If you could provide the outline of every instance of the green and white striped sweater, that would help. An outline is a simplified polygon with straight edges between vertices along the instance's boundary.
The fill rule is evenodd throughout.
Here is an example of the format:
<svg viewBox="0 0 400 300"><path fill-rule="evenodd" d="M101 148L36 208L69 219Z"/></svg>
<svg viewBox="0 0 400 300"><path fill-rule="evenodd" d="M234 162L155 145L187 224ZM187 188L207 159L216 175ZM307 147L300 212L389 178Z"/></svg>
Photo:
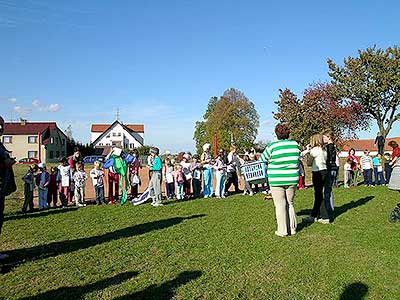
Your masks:
<svg viewBox="0 0 400 300"><path fill-rule="evenodd" d="M298 184L299 176L299 164L300 150L298 145L296 141L290 140L281 140L269 143L260 157L259 160L266 161L268 162L268 167L267 171L269 186L292 186Z"/></svg>

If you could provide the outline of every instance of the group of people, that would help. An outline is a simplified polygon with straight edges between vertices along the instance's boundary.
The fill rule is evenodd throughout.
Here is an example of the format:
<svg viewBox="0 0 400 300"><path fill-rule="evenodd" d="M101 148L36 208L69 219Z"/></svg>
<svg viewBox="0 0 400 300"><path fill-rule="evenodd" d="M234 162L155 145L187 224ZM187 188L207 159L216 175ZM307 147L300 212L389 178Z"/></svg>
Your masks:
<svg viewBox="0 0 400 300"><path fill-rule="evenodd" d="M44 163L35 164L31 165L22 179L24 183L24 202L22 208L22 213L30 212L34 210L33 195L36 185L38 189L38 206L39 210L60 207L65 207L69 204L74 203L80 207L86 206L85 199L85 188L88 177L84 169L83 160L78 148L70 158L62 158L58 167L51 167L49 173ZM96 204L104 204L104 172L102 171L100 162L95 162L93 168L90 173L95 190L99 197L96 197ZM60 205L58 205L58 198L60 201Z"/></svg>
<svg viewBox="0 0 400 300"><path fill-rule="evenodd" d="M239 188L239 179L241 176L240 167L245 164L256 160L255 150L245 154L242 158L238 156L236 146L232 145L228 154L224 149L220 149L215 157L211 154L211 145L207 143L203 145L203 151L201 155L196 154L192 156L188 153L183 154L181 158L175 157L168 155L162 160L159 155L159 151L157 147L152 147L147 161L147 165L150 171L150 178L149 191L153 206L162 206L162 201L161 184L165 183L166 198L171 199L175 198L179 200L202 197L207 198L214 196L217 198L224 198L230 194L229 189L234 185L234 193L238 193L242 192ZM137 184L140 184L140 179L135 180L138 173L138 167L142 164L136 159L134 168L131 173L130 178L131 185L136 188L131 194L134 199L137 195ZM244 194L252 195L259 190L257 185L253 186L244 179ZM264 189L268 190L268 185L265 185ZM213 185L215 173L215 188Z"/></svg>
<svg viewBox="0 0 400 300"><path fill-rule="evenodd" d="M356 186L358 183L358 178L359 174L363 175L365 185L371 187L379 185L386 185L389 183L393 166L396 162L395 158L400 156L400 148L396 141L391 141L387 144L393 148L392 155L388 153L378 153L375 157L371 157L369 149L365 149L363 155L359 158L355 155L355 151L353 148L349 150L348 156L346 158L346 162L343 167L344 169L344 187L348 188L351 186Z"/></svg>
<svg viewBox="0 0 400 300"><path fill-rule="evenodd" d="M275 128L275 133L278 140L269 144L259 158L268 162L267 172L276 214L277 226L276 235L283 237L296 234L297 220L294 205L295 192L300 184L305 181L301 179L304 172L302 161L306 161L311 168L312 174L312 182L314 190L314 201L310 216L303 218L303 222L308 223L318 222L324 224L328 224L334 221L334 197L332 188L337 180L339 165L333 134L329 131L313 135L310 139L310 143L305 150L301 151L297 142L289 139L290 129L286 124L278 124ZM380 176L381 184L386 184L389 179L389 189L400 190L400 149L395 141L391 141L387 144L393 148L392 156L387 158L387 175L386 180L382 176L381 154L372 160L367 150L359 162L352 148L344 166L346 171L349 163L352 168L349 173L345 174L345 187L348 186L346 178L354 176L355 171L359 169L363 172L366 186L372 185L371 175L372 170L376 170L376 178ZM391 168L397 168L390 179Z"/></svg>

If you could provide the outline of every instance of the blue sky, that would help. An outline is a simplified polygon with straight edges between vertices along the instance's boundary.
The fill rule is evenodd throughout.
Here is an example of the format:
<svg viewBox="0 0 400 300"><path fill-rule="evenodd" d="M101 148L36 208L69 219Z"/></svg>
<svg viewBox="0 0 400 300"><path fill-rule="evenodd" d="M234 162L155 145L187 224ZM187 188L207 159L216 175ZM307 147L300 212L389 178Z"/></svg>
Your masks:
<svg viewBox="0 0 400 300"><path fill-rule="evenodd" d="M278 89L288 87L299 95L312 82L328 80L326 59L331 58L340 64L346 56L355 56L358 49L364 49L373 45L384 48L398 44L400 32L400 2L394 1L188 1L100 1L0 0L0 113L7 120L23 117L31 121L56 121L63 130L71 123L74 138L87 143L90 138L90 123L114 122L117 108L124 123L145 123L145 142L173 151L194 149L193 133L196 120L201 120L210 97L222 95L230 86L242 90L255 105L260 117L259 140L272 140L274 101L278 99ZM361 137L375 136L376 128L369 132L360 132ZM399 125L390 135L400 135Z"/></svg>

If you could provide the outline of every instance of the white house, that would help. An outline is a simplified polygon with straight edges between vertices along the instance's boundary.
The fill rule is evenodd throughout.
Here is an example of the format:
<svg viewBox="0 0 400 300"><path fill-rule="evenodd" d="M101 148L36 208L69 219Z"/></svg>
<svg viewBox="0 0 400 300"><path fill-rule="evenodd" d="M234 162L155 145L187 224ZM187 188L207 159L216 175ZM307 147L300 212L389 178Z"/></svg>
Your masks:
<svg viewBox="0 0 400 300"><path fill-rule="evenodd" d="M125 149L133 149L144 145L144 124L123 124L117 120L111 124L92 124L91 129L91 142L95 148L102 148L116 146Z"/></svg>

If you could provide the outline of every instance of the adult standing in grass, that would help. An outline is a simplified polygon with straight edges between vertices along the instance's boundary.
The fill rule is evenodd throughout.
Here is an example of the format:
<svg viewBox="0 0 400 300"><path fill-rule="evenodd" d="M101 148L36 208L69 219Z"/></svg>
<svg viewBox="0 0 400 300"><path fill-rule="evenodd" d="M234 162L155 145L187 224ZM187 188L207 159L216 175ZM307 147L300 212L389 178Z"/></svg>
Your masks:
<svg viewBox="0 0 400 300"><path fill-rule="evenodd" d="M330 222L329 216L326 215L327 211L324 199L324 189L326 186L328 178L327 161L327 153L324 147L323 135L319 134L315 134L311 136L310 143L307 147L307 150L303 151L302 155L309 153L312 159L312 179L314 190L314 203L311 215L303 219L304 222L311 223L315 221L326 224Z"/></svg>
<svg viewBox="0 0 400 300"><path fill-rule="evenodd" d="M327 154L327 162L326 160L328 174L327 175L327 179L326 184L324 188L324 199L325 205L327 212L328 218L329 216L330 221L333 221L334 201L333 189L334 183L337 177L338 169L337 160L337 156L336 147L333 141L334 141L333 133L329 131L325 131L323 134L323 140Z"/></svg>
<svg viewBox="0 0 400 300"><path fill-rule="evenodd" d="M235 193L240 193L239 185L239 181L237 173L237 170L240 166L240 162L238 157L236 153L237 149L236 145L231 145L229 154L227 156L227 170L225 186L225 196L229 196L229 189L232 184L234 185Z"/></svg>
<svg viewBox="0 0 400 300"><path fill-rule="evenodd" d="M357 186L358 174L360 166L360 163L358 158L355 154L355 149L353 148L351 148L348 153L346 160L351 159L352 161L353 162L351 168L352 166L351 181L351 185L356 186Z"/></svg>
<svg viewBox="0 0 400 300"><path fill-rule="evenodd" d="M387 144L393 149L392 154L392 159L389 165L393 167L395 165L399 157L400 159L400 148L396 141L391 141Z"/></svg>
<svg viewBox="0 0 400 300"><path fill-rule="evenodd" d="M207 143L203 145L203 152L201 156L201 162L203 166L203 176L204 180L203 191L204 198L208 198L212 196L212 192L213 188L212 184L213 176L212 158L210 150L212 146L208 143Z"/></svg>
<svg viewBox="0 0 400 300"><path fill-rule="evenodd" d="M0 235L4 219L5 197L16 191L16 186L12 167L16 161L10 157L9 153L2 143L0 139ZM1 137L4 131L4 120L0 115L0 137ZM8 255L0 253L0 260L8 257Z"/></svg>
<svg viewBox="0 0 400 300"><path fill-rule="evenodd" d="M279 123L275 128L275 133L278 140L267 145L260 157L259 160L268 162L268 166L267 173L271 192L275 208L277 227L275 234L281 237L295 234L297 225L295 209L293 204L299 178L299 163L300 151L297 142L289 139L290 130L287 124Z"/></svg>

